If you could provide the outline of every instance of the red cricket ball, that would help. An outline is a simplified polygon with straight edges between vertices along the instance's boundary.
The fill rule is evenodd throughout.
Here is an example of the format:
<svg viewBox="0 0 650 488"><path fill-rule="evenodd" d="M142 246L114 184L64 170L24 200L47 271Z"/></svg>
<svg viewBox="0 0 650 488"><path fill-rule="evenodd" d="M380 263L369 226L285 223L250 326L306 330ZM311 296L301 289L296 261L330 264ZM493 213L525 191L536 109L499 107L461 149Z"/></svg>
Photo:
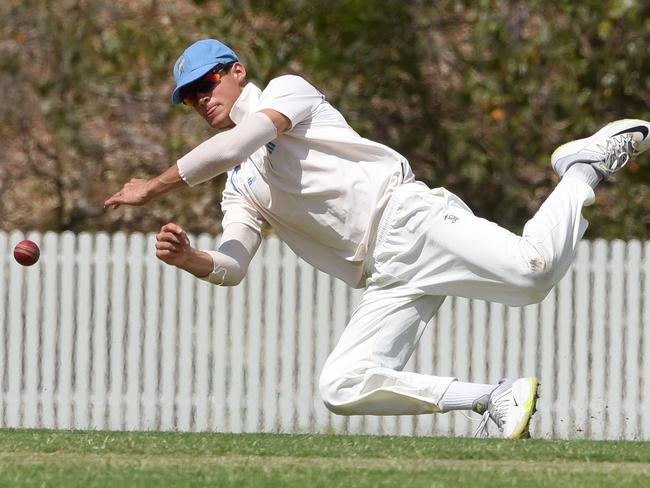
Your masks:
<svg viewBox="0 0 650 488"><path fill-rule="evenodd" d="M14 249L14 257L18 263L24 266L30 266L36 263L40 256L40 251L38 245L32 241L28 240L23 240L16 245Z"/></svg>

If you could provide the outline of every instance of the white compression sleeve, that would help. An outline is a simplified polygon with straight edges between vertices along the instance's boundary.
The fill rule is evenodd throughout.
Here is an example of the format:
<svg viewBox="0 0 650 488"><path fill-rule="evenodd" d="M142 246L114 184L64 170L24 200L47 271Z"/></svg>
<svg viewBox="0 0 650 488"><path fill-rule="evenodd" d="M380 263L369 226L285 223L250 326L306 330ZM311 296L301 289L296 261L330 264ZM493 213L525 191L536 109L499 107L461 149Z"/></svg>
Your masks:
<svg viewBox="0 0 650 488"><path fill-rule="evenodd" d="M210 254L213 260L213 272L201 279L217 285L230 286L237 285L245 276L251 260L260 245L261 239L261 235L244 224L236 223L232 223L225 228L221 240L218 251L208 250L203 251Z"/></svg>
<svg viewBox="0 0 650 488"><path fill-rule="evenodd" d="M258 149L277 137L276 127L268 116L259 111L249 115L239 124L233 128L220 133L205 141L177 161L177 165L180 176L190 187L206 181L218 175L239 164Z"/></svg>

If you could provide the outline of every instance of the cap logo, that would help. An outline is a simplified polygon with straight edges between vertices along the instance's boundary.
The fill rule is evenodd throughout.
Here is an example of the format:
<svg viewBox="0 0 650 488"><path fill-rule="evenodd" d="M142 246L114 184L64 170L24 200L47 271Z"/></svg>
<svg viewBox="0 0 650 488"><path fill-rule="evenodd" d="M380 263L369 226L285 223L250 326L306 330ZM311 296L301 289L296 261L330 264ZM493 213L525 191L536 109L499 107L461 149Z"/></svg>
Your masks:
<svg viewBox="0 0 650 488"><path fill-rule="evenodd" d="M184 67L185 63L185 59L183 56L180 61L178 67L178 73L180 76L183 72Z"/></svg>

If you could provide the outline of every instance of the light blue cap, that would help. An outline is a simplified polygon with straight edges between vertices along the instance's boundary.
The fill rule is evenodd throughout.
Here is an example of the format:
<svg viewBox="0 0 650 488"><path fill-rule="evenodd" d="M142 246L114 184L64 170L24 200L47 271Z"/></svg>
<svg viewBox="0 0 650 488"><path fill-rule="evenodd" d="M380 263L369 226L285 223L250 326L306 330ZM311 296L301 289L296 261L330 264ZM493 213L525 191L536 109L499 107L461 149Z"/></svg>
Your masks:
<svg viewBox="0 0 650 488"><path fill-rule="evenodd" d="M234 51L224 44L217 40L213 39L205 39L196 42L186 49L182 55L178 58L174 66L173 73L176 83L176 87L173 92L172 97L172 103L177 104L182 102L181 89L185 86L200 78L211 70L215 66L219 64L226 64L238 61L238 58Z"/></svg>

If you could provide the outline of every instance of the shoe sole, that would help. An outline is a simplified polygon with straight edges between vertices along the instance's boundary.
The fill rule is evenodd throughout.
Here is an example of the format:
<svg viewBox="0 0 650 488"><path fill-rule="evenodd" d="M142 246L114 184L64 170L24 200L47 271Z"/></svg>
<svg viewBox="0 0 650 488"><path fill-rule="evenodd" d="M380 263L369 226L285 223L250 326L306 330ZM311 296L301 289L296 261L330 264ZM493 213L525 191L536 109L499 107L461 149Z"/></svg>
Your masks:
<svg viewBox="0 0 650 488"><path fill-rule="evenodd" d="M525 439L530 437L529 426L532 417L536 411L536 403L539 396L538 392L539 384L537 378L532 377L522 381L528 381L529 384L524 386L527 389L514 393L520 397L520 403L523 396L526 399L520 404L521 412L521 417L514 429L507 437L511 439ZM513 385L513 390L521 386L515 384L523 380L517 380Z"/></svg>
<svg viewBox="0 0 650 488"><path fill-rule="evenodd" d="M558 147L551 155L551 163L554 170L559 174L556 167L558 160L566 156L578 153L591 144L596 138L610 137L616 134L618 127L629 126L648 126L648 122L638 119L621 119L608 124L591 136L586 138L570 141ZM645 137L639 144L639 154L645 151L650 144L650 137ZM594 159L591 161L586 157L585 162L595 162L599 159L594 153ZM602 133L612 132L607 137ZM569 165L564 171L568 170ZM611 126L618 126L615 128Z"/></svg>

